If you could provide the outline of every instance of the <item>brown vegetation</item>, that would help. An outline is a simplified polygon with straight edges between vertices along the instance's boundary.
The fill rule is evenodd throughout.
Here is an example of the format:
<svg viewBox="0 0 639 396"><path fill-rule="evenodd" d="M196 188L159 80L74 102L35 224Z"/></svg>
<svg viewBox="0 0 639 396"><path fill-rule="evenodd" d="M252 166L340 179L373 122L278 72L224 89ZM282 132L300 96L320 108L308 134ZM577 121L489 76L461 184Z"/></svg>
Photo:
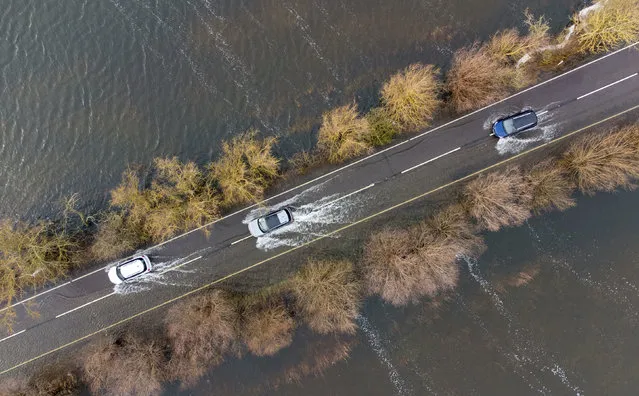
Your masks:
<svg viewBox="0 0 639 396"><path fill-rule="evenodd" d="M389 144L395 136L399 133L399 129L390 118L385 108L381 107L379 108L373 108L366 116L366 120L368 121L370 128L370 133L365 137L368 144L375 147Z"/></svg>
<svg viewBox="0 0 639 396"><path fill-rule="evenodd" d="M172 377L180 380L187 386L195 383L210 367L222 363L225 353L229 352L234 344L237 337L238 316L235 306L223 292L216 290L192 297L175 305L169 310L165 319L167 334L171 348L171 356L169 364L169 371Z"/></svg>
<svg viewBox="0 0 639 396"><path fill-rule="evenodd" d="M351 104L333 109L325 113L323 117L322 125L319 131L317 147L329 162L337 163L365 153L369 151L371 147L367 142L367 138L370 133L370 127L366 119L359 117L355 104Z"/></svg>
<svg viewBox="0 0 639 396"><path fill-rule="evenodd" d="M322 334L331 333L354 333L357 328L355 320L359 313L362 295L360 282L355 274L353 266L349 261L322 261L310 260L291 280L291 286L301 317L312 330Z"/></svg>
<svg viewBox="0 0 639 396"><path fill-rule="evenodd" d="M30 226L22 222L13 222L4 219L0 223L0 304L8 306L5 310L0 313L0 322L10 330L16 313L9 307L16 297L20 296L26 289L36 288L59 279L65 277L72 264L71 254L77 247L67 234L58 230L50 223L40 222Z"/></svg>
<svg viewBox="0 0 639 396"><path fill-rule="evenodd" d="M530 186L526 181L518 167L512 167L500 172L493 172L479 176L465 186L463 194L463 202L468 212L477 222L481 228L491 231L496 231L503 227L520 225L531 216L530 205L532 194Z"/></svg>
<svg viewBox="0 0 639 396"><path fill-rule="evenodd" d="M274 355L280 350L290 345L292 341L295 323L281 297L279 296L258 297L257 300L251 299L243 304L241 318L241 328L240 332L243 340L249 351L258 356Z"/></svg>
<svg viewBox="0 0 639 396"><path fill-rule="evenodd" d="M389 81L384 84L381 90L382 102L389 118L397 124L401 130L412 130L428 126L441 102L438 96L440 88L440 84L437 78L439 71L432 65L412 64L404 70L392 76Z"/></svg>
<svg viewBox="0 0 639 396"><path fill-rule="evenodd" d="M536 213L553 210L563 211L576 205L573 195L575 188L574 184L568 177L565 171L560 164L553 160L547 160L535 165L525 176L532 189L531 209Z"/></svg>
<svg viewBox="0 0 639 396"><path fill-rule="evenodd" d="M321 159L319 154L313 152L305 151L301 151L294 154L288 161L289 169L293 172L298 175L302 175L306 173L313 168L321 164Z"/></svg>
<svg viewBox="0 0 639 396"><path fill-rule="evenodd" d="M450 93L451 106L458 112L466 112L490 104L507 96L511 89L515 76L515 72L513 68L498 61L483 47L475 46L458 50L454 54L451 68L447 74L446 83L446 88Z"/></svg>
<svg viewBox="0 0 639 396"><path fill-rule="evenodd" d="M581 192L588 194L593 194L598 191L613 191L618 188L633 188L635 180L639 177L639 153L638 149L639 135L639 125L632 125L615 132L592 134L583 137L571 145L562 156L561 163L564 167Z"/></svg>
<svg viewBox="0 0 639 396"><path fill-rule="evenodd" d="M476 226L471 221L462 205L454 204L438 211L422 225L422 232L427 232L430 240L424 242L439 243L448 246L458 254L475 255L483 251L485 247L482 237L478 235Z"/></svg>
<svg viewBox="0 0 639 396"><path fill-rule="evenodd" d="M0 384L0 395L5 396L71 396L80 394L80 383L74 367L62 365L55 364L47 366L40 371L35 373L29 380L16 378L6 378Z"/></svg>
<svg viewBox="0 0 639 396"><path fill-rule="evenodd" d="M578 48L581 52L588 53L598 53L608 51L625 44L629 44L639 40L639 0L601 0L599 8L589 13L582 20L579 17L573 18L576 25L576 39L578 43Z"/></svg>
<svg viewBox="0 0 639 396"><path fill-rule="evenodd" d="M145 234L140 228L130 222L126 215L117 211L111 211L104 214L98 222L98 229L93 242L89 248L92 257L99 260L106 260L118 258L127 253L134 250L144 242L140 237Z"/></svg>
<svg viewBox="0 0 639 396"><path fill-rule="evenodd" d="M104 338L90 345L85 352L81 362L84 378L92 393L97 394L122 395L154 395L160 393L165 373L164 349L152 341L146 341L128 334L119 338Z"/></svg>
<svg viewBox="0 0 639 396"><path fill-rule="evenodd" d="M266 189L279 174L279 159L273 155L272 150L277 139L269 137L259 141L256 136L257 132L252 130L241 136L236 137L229 142L224 142L222 147L223 153L220 159L210 165L210 176L219 186L223 195L222 204L228 206L250 202L256 202L262 199Z"/></svg>

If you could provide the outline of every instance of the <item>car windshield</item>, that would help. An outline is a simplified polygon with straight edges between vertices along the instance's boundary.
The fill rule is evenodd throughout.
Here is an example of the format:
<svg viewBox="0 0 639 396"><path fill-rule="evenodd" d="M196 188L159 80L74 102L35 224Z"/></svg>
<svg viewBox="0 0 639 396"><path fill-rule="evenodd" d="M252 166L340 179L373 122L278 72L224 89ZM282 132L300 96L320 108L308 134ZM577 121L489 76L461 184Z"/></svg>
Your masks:
<svg viewBox="0 0 639 396"><path fill-rule="evenodd" d="M514 125L514 120L511 118L503 121L503 126L507 134L511 134L517 131Z"/></svg>
<svg viewBox="0 0 639 396"><path fill-rule="evenodd" d="M123 279L127 279L133 277L142 273L146 270L146 265L142 259L137 259L130 262L125 263L119 266L117 270L118 270L118 275Z"/></svg>
<svg viewBox="0 0 639 396"><path fill-rule="evenodd" d="M520 131L529 127L535 124L536 120L535 114L531 112L527 112L522 114L512 117L506 120L504 120L503 124L507 134L511 134Z"/></svg>
<svg viewBox="0 0 639 396"><path fill-rule="evenodd" d="M258 220L258 225L260 229L264 232L266 232L281 225L282 223L279 218L277 213L272 213Z"/></svg>

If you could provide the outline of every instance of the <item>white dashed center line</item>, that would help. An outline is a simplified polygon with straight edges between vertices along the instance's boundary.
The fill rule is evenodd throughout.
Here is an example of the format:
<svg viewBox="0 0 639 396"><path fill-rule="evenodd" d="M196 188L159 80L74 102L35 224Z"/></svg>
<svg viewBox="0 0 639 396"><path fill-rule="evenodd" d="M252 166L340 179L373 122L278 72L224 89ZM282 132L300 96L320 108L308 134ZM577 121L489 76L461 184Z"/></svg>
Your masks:
<svg viewBox="0 0 639 396"><path fill-rule="evenodd" d="M106 298L115 294L115 292L108 294L97 299L87 303L75 308L61 314L55 316L57 317L54 318L58 318L68 314L82 308L101 300Z"/></svg>
<svg viewBox="0 0 639 396"><path fill-rule="evenodd" d="M1 342L5 341L20 334L25 332L26 330L27 329L20 331L4 338L0 339L0 343Z"/></svg>
<svg viewBox="0 0 639 396"><path fill-rule="evenodd" d="M443 157L457 151L461 149L461 147L458 147L438 156L428 160L424 162L404 170L401 173L403 174L411 171L419 167L427 164Z"/></svg>
<svg viewBox="0 0 639 396"><path fill-rule="evenodd" d="M638 75L639 73L635 73L627 77L621 79L605 86L578 97L577 100L579 100L591 95L600 91L608 88L622 82L634 77Z"/></svg>
<svg viewBox="0 0 639 396"><path fill-rule="evenodd" d="M252 237L252 235L249 235L239 240L232 242L231 245L233 245L239 243L248 239Z"/></svg>

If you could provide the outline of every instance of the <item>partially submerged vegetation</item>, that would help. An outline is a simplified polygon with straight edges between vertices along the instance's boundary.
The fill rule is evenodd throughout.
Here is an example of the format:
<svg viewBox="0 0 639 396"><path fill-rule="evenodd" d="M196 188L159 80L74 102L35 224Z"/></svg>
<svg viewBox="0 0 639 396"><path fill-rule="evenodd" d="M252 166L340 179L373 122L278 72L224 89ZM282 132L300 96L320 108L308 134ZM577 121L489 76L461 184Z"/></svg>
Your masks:
<svg viewBox="0 0 639 396"><path fill-rule="evenodd" d="M574 19L576 30L576 39L578 43L578 49L583 53L597 53L609 51L622 45L630 44L639 40L639 0L601 0L595 9L583 16L577 15Z"/></svg>
<svg viewBox="0 0 639 396"><path fill-rule="evenodd" d="M323 115L322 122L318 135L318 141L317 145L319 152L323 154L328 161L333 163L337 163L368 152L371 148L367 140L370 133L370 128L366 119L360 117L355 105L351 104L334 109L327 112Z"/></svg>

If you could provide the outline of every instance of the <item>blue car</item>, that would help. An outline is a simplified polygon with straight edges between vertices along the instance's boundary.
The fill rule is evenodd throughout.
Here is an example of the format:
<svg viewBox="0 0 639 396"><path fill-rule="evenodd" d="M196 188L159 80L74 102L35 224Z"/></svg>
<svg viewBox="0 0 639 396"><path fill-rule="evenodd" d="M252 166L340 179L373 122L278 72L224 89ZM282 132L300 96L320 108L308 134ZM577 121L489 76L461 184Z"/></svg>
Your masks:
<svg viewBox="0 0 639 396"><path fill-rule="evenodd" d="M527 110L498 120L493 125L493 134L499 138L502 138L514 135L528 129L535 127L538 122L537 114L532 110Z"/></svg>

